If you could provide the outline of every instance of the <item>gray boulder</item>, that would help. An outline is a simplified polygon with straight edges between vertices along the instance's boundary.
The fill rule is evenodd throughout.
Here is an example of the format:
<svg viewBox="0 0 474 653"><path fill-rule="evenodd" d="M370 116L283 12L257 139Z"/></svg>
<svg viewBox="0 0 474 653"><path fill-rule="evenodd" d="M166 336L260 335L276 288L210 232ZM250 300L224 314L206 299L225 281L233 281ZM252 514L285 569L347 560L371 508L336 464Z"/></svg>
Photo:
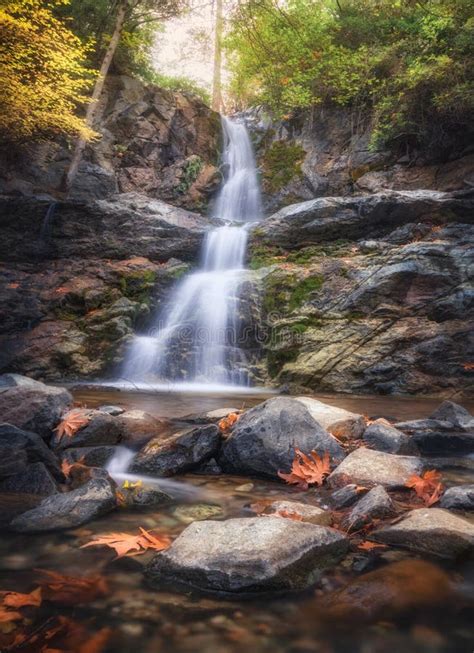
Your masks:
<svg viewBox="0 0 474 653"><path fill-rule="evenodd" d="M474 453L474 429L457 426L449 421L429 418L427 419L409 421L396 424L397 428L410 434L412 440L422 454L433 455L447 454Z"/></svg>
<svg viewBox="0 0 474 653"><path fill-rule="evenodd" d="M417 447L409 436L392 426L383 419L378 419L368 426L364 433L363 440L371 448L388 453L409 455L418 453Z"/></svg>
<svg viewBox="0 0 474 653"><path fill-rule="evenodd" d="M443 495L440 501L440 506L443 508L464 511L474 511L474 485L470 485L464 485L448 488Z"/></svg>
<svg viewBox="0 0 474 653"><path fill-rule="evenodd" d="M10 524L10 529L16 532L29 533L37 533L78 527L113 510L116 506L115 483L109 478L104 476L92 479L77 489L63 494L59 494L46 498L36 507L14 518Z"/></svg>
<svg viewBox="0 0 474 653"><path fill-rule="evenodd" d="M468 430L474 430L474 417L463 407L451 401L445 400L430 416L431 419L448 422L457 428Z"/></svg>
<svg viewBox="0 0 474 653"><path fill-rule="evenodd" d="M236 423L231 434L224 442L218 462L225 472L241 474L255 474L273 478L277 476L278 471L288 471L291 467L295 454L295 447L306 453L314 450L320 455L328 452L332 461L341 461L344 456L344 451L336 439L325 431L311 415L309 411L299 400L283 397L275 397L245 412Z"/></svg>
<svg viewBox="0 0 474 653"><path fill-rule="evenodd" d="M164 477L191 470L198 467L205 462L216 455L220 442L219 429L214 425L198 427L179 433L167 438L154 438L141 449L132 462L130 469L130 473L144 473Z"/></svg>
<svg viewBox="0 0 474 653"><path fill-rule="evenodd" d="M116 451L116 447L112 445L103 445L105 446L82 447L74 447L66 449L63 453L62 458L70 463L75 463L80 461L88 467L105 467L109 460L112 458Z"/></svg>
<svg viewBox="0 0 474 653"><path fill-rule="evenodd" d="M349 507L355 503L366 490L355 484L348 484L343 487L333 492L330 496L330 501L333 508L337 510Z"/></svg>
<svg viewBox="0 0 474 653"><path fill-rule="evenodd" d="M32 463L39 462L43 463L48 470L59 482L64 478L57 460L53 453L48 447L40 436L30 431L23 430L10 424L4 423L0 425L0 446L5 446L14 448L18 452L23 451L27 462Z"/></svg>
<svg viewBox="0 0 474 653"><path fill-rule="evenodd" d="M18 473L26 469L28 461L26 450L21 449L19 450L14 447L0 444L0 480L2 480Z"/></svg>
<svg viewBox="0 0 474 653"><path fill-rule="evenodd" d="M410 477L421 472L423 468L422 462L419 458L410 456L402 456L376 451L362 447L352 452L332 473L328 478L328 483L333 486L342 486L351 483L369 486L381 485L387 488L402 488Z"/></svg>
<svg viewBox="0 0 474 653"><path fill-rule="evenodd" d="M366 427L366 424L363 416L332 405L326 404L310 397L296 397L295 399L303 404L308 410L313 418L327 431L336 437L346 439L355 439L361 437Z"/></svg>
<svg viewBox="0 0 474 653"><path fill-rule="evenodd" d="M196 521L189 525L167 550L155 556L146 571L147 578L154 583L198 589L204 592L224 593L232 595L250 595L260 593L277 593L304 589L314 584L323 569L336 563L347 551L348 539L341 533L332 529L303 522L297 522L289 519L257 517L222 521Z"/></svg>
<svg viewBox="0 0 474 653"><path fill-rule="evenodd" d="M384 488L380 485L373 488L363 497L355 505L346 519L345 524L349 530L358 530L368 523L375 519L380 519L388 517L394 514L394 506L390 497Z"/></svg>
<svg viewBox="0 0 474 653"><path fill-rule="evenodd" d="M410 512L397 523L376 531L372 533L370 538L382 543L409 549L423 554L427 554L444 558L455 558L461 555L471 553L474 549L474 524L441 508L421 508Z"/></svg>
<svg viewBox="0 0 474 653"><path fill-rule="evenodd" d="M0 376L0 414L3 421L25 430L34 432L44 438L49 438L53 429L59 422L62 414L72 403L72 396L66 389L54 386L49 386L43 383L15 374L5 374Z"/></svg>
<svg viewBox="0 0 474 653"><path fill-rule="evenodd" d="M31 464L16 474L12 475L0 482L0 493L15 494L26 494L44 496L48 496L58 493L58 488L56 482L48 470L42 462L36 462Z"/></svg>
<svg viewBox="0 0 474 653"><path fill-rule="evenodd" d="M88 411L90 418L87 424L81 428L70 438L66 436L60 438L55 434L52 441L52 446L57 449L66 449L70 447L87 447L103 445L116 445L123 439L124 433L124 427L119 417L115 417L107 413L95 410Z"/></svg>

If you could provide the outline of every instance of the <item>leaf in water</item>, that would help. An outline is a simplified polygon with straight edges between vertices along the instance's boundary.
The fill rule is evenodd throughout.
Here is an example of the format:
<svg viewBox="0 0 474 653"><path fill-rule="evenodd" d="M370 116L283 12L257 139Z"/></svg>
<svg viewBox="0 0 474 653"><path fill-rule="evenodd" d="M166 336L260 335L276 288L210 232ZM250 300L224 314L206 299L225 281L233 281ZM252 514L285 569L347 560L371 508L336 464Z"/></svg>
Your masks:
<svg viewBox="0 0 474 653"><path fill-rule="evenodd" d="M107 582L103 576L98 575L90 577L84 577L66 576L51 570L36 569L42 575L41 586L43 589L43 595L45 599L51 602L69 606L90 602L100 597L105 596L108 592Z"/></svg>
<svg viewBox="0 0 474 653"><path fill-rule="evenodd" d="M71 439L75 434L75 433L89 423L90 417L89 411L82 409L73 409L66 414L58 426L54 430L57 434L58 439L61 440L65 436Z"/></svg>
<svg viewBox="0 0 474 653"><path fill-rule="evenodd" d="M435 470L426 470L422 476L414 475L409 478L405 484L405 486L414 490L416 494L423 502L427 507L431 506L438 501L443 493L444 488L441 482L441 473Z"/></svg>
<svg viewBox="0 0 474 653"><path fill-rule="evenodd" d="M330 474L330 462L329 453L326 451L322 458L314 451L307 455L295 448L295 456L290 473L286 474L278 471L278 476L290 484L294 484L303 489L307 489L309 485L315 484L319 486L323 484L325 477Z"/></svg>
<svg viewBox="0 0 474 653"><path fill-rule="evenodd" d="M136 535L125 533L113 533L106 535L96 537L91 542L84 544L81 548L93 546L107 546L115 550L118 557L122 557L126 555L139 555L144 553L149 549L157 550L159 551L168 548L170 544L170 539L164 536L155 536L144 529L140 527L140 534Z"/></svg>

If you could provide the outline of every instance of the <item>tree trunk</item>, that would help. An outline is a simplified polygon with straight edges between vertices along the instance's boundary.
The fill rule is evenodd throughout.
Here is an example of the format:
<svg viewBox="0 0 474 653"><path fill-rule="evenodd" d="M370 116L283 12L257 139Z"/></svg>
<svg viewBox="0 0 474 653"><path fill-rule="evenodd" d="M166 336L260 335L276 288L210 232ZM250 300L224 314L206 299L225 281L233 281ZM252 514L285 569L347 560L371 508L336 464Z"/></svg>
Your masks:
<svg viewBox="0 0 474 653"><path fill-rule="evenodd" d="M85 119L86 126L92 127L96 113L99 99L102 93L105 81L107 75L120 39L126 16L129 0L120 0L117 11L114 31L105 53L95 85L92 93L91 100L87 107ZM85 139L79 138L76 142L71 162L66 174L65 183L65 191L69 192L81 161L86 144Z"/></svg>
<svg viewBox="0 0 474 653"><path fill-rule="evenodd" d="M212 98L212 109L219 112L222 107L222 89L221 78L222 56L222 43L223 21L223 0L216 0L215 36L214 59Z"/></svg>

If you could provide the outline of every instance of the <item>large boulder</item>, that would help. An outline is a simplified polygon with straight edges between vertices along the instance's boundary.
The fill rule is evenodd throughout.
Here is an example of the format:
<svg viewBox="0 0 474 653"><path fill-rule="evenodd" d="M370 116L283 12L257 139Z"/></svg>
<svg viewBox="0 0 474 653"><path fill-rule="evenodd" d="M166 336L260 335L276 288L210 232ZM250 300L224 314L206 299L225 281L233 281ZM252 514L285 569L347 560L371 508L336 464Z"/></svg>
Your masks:
<svg viewBox="0 0 474 653"><path fill-rule="evenodd" d="M372 450L362 447L354 451L344 459L342 463L336 468L328 478L328 483L333 486L343 486L350 483L372 487L376 485L381 485L387 488L402 488L410 477L421 472L424 466L420 458L409 456L401 456Z"/></svg>
<svg viewBox="0 0 474 653"><path fill-rule="evenodd" d="M414 191L390 191L368 195L340 197L322 197L304 202L287 206L258 225L259 238L286 249L318 244L323 240L336 240L341 238L341 233L345 239L371 238L390 233L397 227L408 223L422 221L427 218L434 219L441 216L452 221L460 218L464 221L472 223L472 210L474 206L474 197L434 191L418 190Z"/></svg>
<svg viewBox="0 0 474 653"><path fill-rule="evenodd" d="M328 452L332 461L341 461L345 453L336 439L325 431L301 402L294 399L283 397L275 397L245 412L236 423L230 436L225 440L218 462L226 472L241 474L255 474L273 478L277 476L278 471L288 471L291 467L295 454L295 447L308 454L312 449L320 455Z"/></svg>
<svg viewBox="0 0 474 653"><path fill-rule="evenodd" d="M66 389L54 386L50 386L32 379L15 374L5 374L0 376L0 414L2 420L27 431L32 431L44 438L49 438L53 429L59 422L62 414L73 402L72 396Z"/></svg>
<svg viewBox="0 0 474 653"><path fill-rule="evenodd" d="M454 558L464 554L471 553L474 549L474 525L467 520L440 508L421 508L410 512L396 523L376 531L371 534L370 538L382 543L409 549L421 553L446 558Z"/></svg>
<svg viewBox="0 0 474 653"><path fill-rule="evenodd" d="M250 595L264 592L275 593L304 589L316 582L321 570L337 562L348 549L348 540L342 533L326 527L274 517L262 518L253 518L195 522L188 526L167 550L157 555L148 566L146 573L147 578L155 583L192 588L207 592L225 593L232 595Z"/></svg>
<svg viewBox="0 0 474 653"><path fill-rule="evenodd" d="M328 432L338 438L347 439L353 439L361 437L364 432L366 425L364 418L361 414L357 414L338 407L329 405L309 397L296 397L295 399L303 404L308 410L313 418Z"/></svg>
<svg viewBox="0 0 474 653"><path fill-rule="evenodd" d="M66 449L69 447L87 447L107 445L116 445L123 439L125 430L120 418L101 411L93 410L87 412L88 422L73 434L72 438L64 435L60 438L58 433L55 434L52 441L52 447L59 449Z"/></svg>
<svg viewBox="0 0 474 653"><path fill-rule="evenodd" d="M40 436L30 431L23 430L10 424L4 423L0 425L0 447L4 446L13 448L18 452L24 452L25 458L27 462L31 463L42 462L50 473L59 481L63 480L63 474L56 458Z"/></svg>
<svg viewBox="0 0 474 653"><path fill-rule="evenodd" d="M162 437L170 432L170 426L168 422L157 418L152 415L141 410L128 410L122 413L119 418L124 430L123 440L128 443L137 445L138 444L158 436Z"/></svg>
<svg viewBox="0 0 474 653"><path fill-rule="evenodd" d="M435 454L470 453L474 452L474 418L464 409L451 402L444 402L429 418L402 422L395 425L398 429L410 434L412 440L421 452L428 455Z"/></svg>
<svg viewBox="0 0 474 653"><path fill-rule="evenodd" d="M101 477L93 478L79 488L63 494L56 494L45 499L36 507L14 518L10 524L10 529L16 532L29 533L37 533L78 527L113 510L116 506L115 483L105 475Z"/></svg>
<svg viewBox="0 0 474 653"><path fill-rule="evenodd" d="M474 484L467 485L455 486L447 489L440 500L440 506L443 508L462 511L474 511Z"/></svg>
<svg viewBox="0 0 474 653"><path fill-rule="evenodd" d="M155 437L142 448L131 463L130 472L135 473L144 473L164 477L191 470L197 467L214 456L218 449L220 441L219 431L215 424L186 430L165 439Z"/></svg>
<svg viewBox="0 0 474 653"><path fill-rule="evenodd" d="M29 465L17 473L8 477L0 482L0 493L13 494L24 494L44 496L49 496L58 493L58 487L54 479L48 470L42 462L36 462Z"/></svg>

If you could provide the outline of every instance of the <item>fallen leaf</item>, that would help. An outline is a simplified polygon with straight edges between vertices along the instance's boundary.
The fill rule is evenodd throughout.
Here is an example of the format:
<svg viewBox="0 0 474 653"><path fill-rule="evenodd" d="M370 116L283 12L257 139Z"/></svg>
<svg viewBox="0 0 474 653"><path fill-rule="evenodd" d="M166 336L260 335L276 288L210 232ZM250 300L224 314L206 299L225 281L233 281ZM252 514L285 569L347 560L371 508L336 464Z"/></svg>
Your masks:
<svg viewBox="0 0 474 653"><path fill-rule="evenodd" d="M54 571L48 570L39 569L35 570L43 576L41 583L45 600L63 605L72 606L83 603L91 602L97 598L107 595L108 591L107 583L104 577L99 575L88 577L84 577L66 576Z"/></svg>
<svg viewBox="0 0 474 653"><path fill-rule="evenodd" d="M293 511L281 510L263 516L271 516L289 519L296 521L303 521L303 516L298 513Z"/></svg>
<svg viewBox="0 0 474 653"><path fill-rule="evenodd" d="M18 288L20 284L16 282L11 282L13 283L9 283L7 286L8 289L16 289Z"/></svg>
<svg viewBox="0 0 474 653"><path fill-rule="evenodd" d="M414 490L416 494L423 502L427 508L438 501L443 493L444 488L441 482L441 473L435 470L426 470L422 476L416 475L412 475L405 484L406 487Z"/></svg>
<svg viewBox="0 0 474 653"><path fill-rule="evenodd" d="M78 653L99 653L103 650L107 643L113 631L109 628L103 628L90 638L81 644L78 650Z"/></svg>
<svg viewBox="0 0 474 653"><path fill-rule="evenodd" d="M379 544L369 541L363 541L356 547L359 549L367 551L371 551L375 549L383 549L387 548L387 546L383 544Z"/></svg>
<svg viewBox="0 0 474 653"><path fill-rule="evenodd" d="M71 472L76 466L87 467L84 462L85 460L85 456L80 457L77 461L71 462L64 458L61 463L61 470L66 478L68 478L71 476Z"/></svg>
<svg viewBox="0 0 474 653"><path fill-rule="evenodd" d="M239 415L238 414L234 412L235 413L231 413L224 418L219 421L218 424L220 430L224 433L228 432L235 422L239 419Z"/></svg>
<svg viewBox="0 0 474 653"><path fill-rule="evenodd" d="M290 473L286 474L278 471L278 476L290 484L294 484L303 489L307 489L309 485L315 484L319 486L323 484L325 478L330 472L330 463L329 454L327 451L322 458L313 450L308 456L295 447L295 456Z"/></svg>
<svg viewBox="0 0 474 653"><path fill-rule="evenodd" d="M141 480L135 481L137 482L132 482L128 480L125 480L122 486L123 489L133 489L142 488L143 486L143 481Z"/></svg>
<svg viewBox="0 0 474 653"><path fill-rule="evenodd" d="M0 623L9 623L15 621L21 620L23 618L22 614L16 611L6 609L2 606L0 606Z"/></svg>
<svg viewBox="0 0 474 653"><path fill-rule="evenodd" d="M27 606L32 606L39 607L42 602L42 597L41 588L39 587L28 594L13 592L0 592L0 599L2 603L2 607L15 608L15 609Z"/></svg>
<svg viewBox="0 0 474 653"><path fill-rule="evenodd" d="M153 535L144 529L140 527L140 534L136 535L125 533L113 533L106 535L96 537L92 541L81 546L83 548L94 546L107 546L114 549L117 553L117 557L122 557L128 555L140 555L151 549L159 551L168 548L171 542L169 538L156 536Z"/></svg>
<svg viewBox="0 0 474 653"><path fill-rule="evenodd" d="M61 440L65 436L72 438L75 434L79 430L89 423L90 417L89 412L83 409L73 409L66 414L58 426L54 430L57 434L58 439Z"/></svg>
<svg viewBox="0 0 474 653"><path fill-rule="evenodd" d="M463 369L467 371L473 371L474 369L474 362L466 362L462 364Z"/></svg>

